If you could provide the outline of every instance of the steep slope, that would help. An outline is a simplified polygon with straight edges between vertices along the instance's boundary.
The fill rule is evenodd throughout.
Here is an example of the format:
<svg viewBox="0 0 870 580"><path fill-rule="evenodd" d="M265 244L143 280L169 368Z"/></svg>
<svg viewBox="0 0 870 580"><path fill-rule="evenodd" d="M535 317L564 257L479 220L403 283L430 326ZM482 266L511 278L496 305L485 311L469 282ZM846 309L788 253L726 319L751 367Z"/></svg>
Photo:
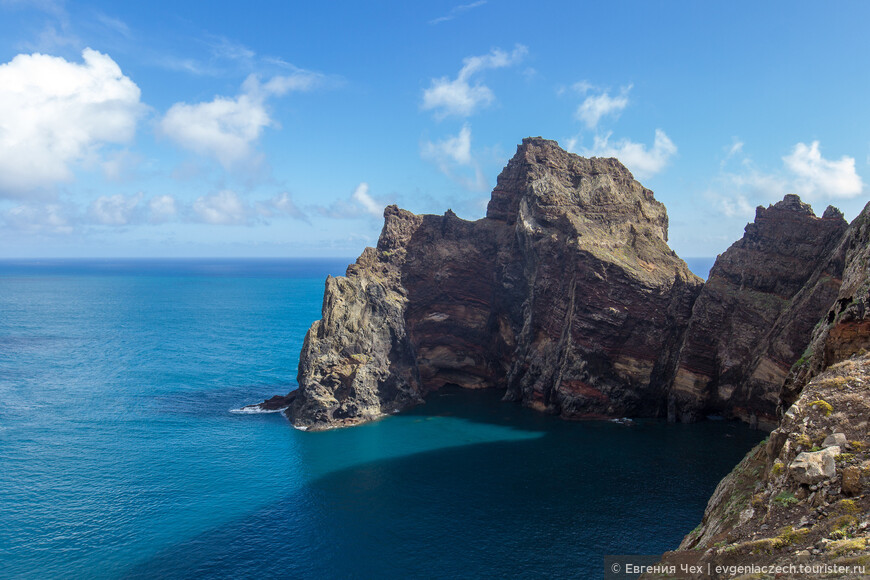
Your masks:
<svg viewBox="0 0 870 580"><path fill-rule="evenodd" d="M507 397L542 410L573 418L621 415L663 416L666 387L673 368L673 357L701 283L667 245L667 215L664 207L616 159L585 159L560 151L553 142L542 141L520 149L499 178L488 208L487 219L501 221L514 232L515 245L499 260L500 288L522 287L525 291L506 306L512 320L518 322L517 345L507 377Z"/></svg>
<svg viewBox="0 0 870 580"><path fill-rule="evenodd" d="M507 398L567 418L664 414L668 382L689 316L702 283L668 247L666 209L615 159L585 159L561 150L553 140L526 138L498 179L485 218L468 223L449 211L443 216L418 216L391 206L385 210L385 224L376 249L368 247L344 277L327 279L322 316L308 331L300 359L297 392L269 401L271 408L288 407L286 414L299 428L320 429L360 423L421 402L426 393L449 383L469 388L494 387L505 389Z"/></svg>
<svg viewBox="0 0 870 580"><path fill-rule="evenodd" d="M870 326L867 321L866 304L870 290L870 204L851 225L828 259L830 263L844 263L843 277L837 297L817 323L810 346L792 370L781 393L784 417L767 442L756 448L720 483L709 503L701 525L684 539L678 551L664 555L665 564L694 563L728 566L753 564L791 566L785 573L794 575L817 576L826 571L843 578L865 578L870 572L870 386ZM863 571L830 566L867 566ZM816 566L816 571L802 572L799 566Z"/></svg>
<svg viewBox="0 0 870 580"><path fill-rule="evenodd" d="M672 389L670 413L684 420L692 420L709 413L720 413L775 427L779 390L791 367L800 357L814 326L836 296L842 273L843 261L829 259L848 226L841 213L830 206L820 219L796 195L786 195L784 200L766 208L758 207L754 223L747 224L744 236L719 256L693 309L692 319L680 355Z"/></svg>

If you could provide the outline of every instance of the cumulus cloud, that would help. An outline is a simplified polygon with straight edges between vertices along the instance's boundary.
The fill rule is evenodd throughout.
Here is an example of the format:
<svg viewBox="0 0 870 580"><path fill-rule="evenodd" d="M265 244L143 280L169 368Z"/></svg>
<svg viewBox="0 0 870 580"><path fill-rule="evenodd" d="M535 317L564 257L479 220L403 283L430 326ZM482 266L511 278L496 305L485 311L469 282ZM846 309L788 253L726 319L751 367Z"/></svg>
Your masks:
<svg viewBox="0 0 870 580"><path fill-rule="evenodd" d="M798 193L806 202L853 198L862 193L864 186L862 178L856 172L854 158L845 156L835 161L822 158L819 141L815 141L808 145L801 142L796 144L788 155L782 157L783 167L772 170L761 168L743 151L744 142L735 139L721 164L720 172L711 181L711 186L705 196L727 217L740 216L751 218L755 206L779 201L786 193Z"/></svg>
<svg viewBox="0 0 870 580"><path fill-rule="evenodd" d="M290 194L285 191L265 201L257 203L257 211L260 216L264 218L269 218L279 216L287 216L305 221L309 221L304 212L295 204Z"/></svg>
<svg viewBox="0 0 870 580"><path fill-rule="evenodd" d="M234 98L218 96L211 101L193 104L177 103L172 106L160 122L160 131L180 146L199 154L214 157L226 168L236 167L242 162L252 160L255 144L261 135L264 128L274 124L266 108L266 101L269 97L282 96L293 91L304 91L312 89L320 82L321 76L307 71L297 70L292 75L274 77L263 84L256 75L249 76L243 84L241 94Z"/></svg>
<svg viewBox="0 0 870 580"><path fill-rule="evenodd" d="M474 191L487 190L487 184L483 173L471 152L471 129L466 123L457 135L436 142L424 141L421 145L421 157L436 164L442 173L465 188Z"/></svg>
<svg viewBox="0 0 870 580"><path fill-rule="evenodd" d="M493 102L495 98L491 89L478 81L472 85L472 77L484 70L508 67L521 61L528 52L525 46L517 45L512 52L508 53L496 48L486 55L470 57L463 60L463 65L456 78L452 80L447 77L433 79L429 88L424 90L421 108L425 110L434 110L437 117L442 118L450 116L467 117L480 108L487 106Z"/></svg>
<svg viewBox="0 0 870 580"><path fill-rule="evenodd" d="M472 160L471 153L471 132L470 128L467 124L463 126L458 135L446 139L438 142L424 142L422 149L422 154L424 158L439 160L449 160L462 165L466 165L470 164Z"/></svg>
<svg viewBox="0 0 870 580"><path fill-rule="evenodd" d="M596 136L592 148L582 148L578 153L586 156L615 157L625 165L640 179L651 177L662 170L677 152L677 148L663 130L656 129L654 142L652 147L626 139L610 141L611 133L601 136ZM577 142L571 142L569 148L573 150Z"/></svg>
<svg viewBox="0 0 870 580"><path fill-rule="evenodd" d="M10 208L2 213L3 223L6 228L20 232L32 234L71 234L74 230L74 219L71 215L71 208L60 204L27 204Z"/></svg>
<svg viewBox="0 0 870 580"><path fill-rule="evenodd" d="M161 195L151 198L148 203L149 213L149 222L156 224L167 222L175 218L178 213L177 203L174 197L167 195Z"/></svg>
<svg viewBox="0 0 870 580"><path fill-rule="evenodd" d="M109 225L120 226L129 224L132 220L142 197L142 193L131 196L126 196L119 194L108 196L102 196L93 201L89 208L88 213L95 223L103 225Z"/></svg>
<svg viewBox="0 0 870 580"><path fill-rule="evenodd" d="M712 192L708 192L707 198L711 201L718 210L727 217L748 216L754 214L754 206L750 203L745 195L740 193L736 194L732 197L719 195Z"/></svg>
<svg viewBox="0 0 870 580"><path fill-rule="evenodd" d="M110 57L94 50L86 49L82 52L83 64L70 62L62 58L39 54L20 54L7 63L0 65L0 196L22 196L58 183L73 180L73 165L96 153L104 143L127 143L134 137L137 121L145 110L140 101L140 90Z"/></svg>
<svg viewBox="0 0 870 580"><path fill-rule="evenodd" d="M217 193L203 196L196 199L193 205L193 211L198 220L205 223L216 225L243 225L249 223L250 209L246 203L234 192L229 190L224 190Z"/></svg>
<svg viewBox="0 0 870 580"><path fill-rule="evenodd" d="M589 129L594 129L602 118L606 116L618 116L621 111L625 109L628 104L628 95L631 85L622 90L618 96L611 97L608 91L595 95L588 96L578 108L576 112L577 119L583 122ZM584 93L589 91L592 87L584 83L578 83L574 89Z"/></svg>
<svg viewBox="0 0 870 580"><path fill-rule="evenodd" d="M809 199L822 198L851 198L860 194L863 190L863 182L861 178L856 172L854 158L845 156L835 161L825 159L821 156L819 141L813 141L809 146L804 143L797 143L790 154L782 158L786 167L794 175L793 186L797 193Z"/></svg>

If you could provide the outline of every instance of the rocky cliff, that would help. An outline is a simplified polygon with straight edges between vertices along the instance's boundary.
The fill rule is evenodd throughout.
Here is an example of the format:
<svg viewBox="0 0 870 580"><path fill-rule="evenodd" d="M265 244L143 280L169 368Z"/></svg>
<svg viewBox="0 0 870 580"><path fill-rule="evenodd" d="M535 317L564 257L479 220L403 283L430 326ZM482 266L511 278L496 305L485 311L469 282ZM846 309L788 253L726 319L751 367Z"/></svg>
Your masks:
<svg viewBox="0 0 870 580"><path fill-rule="evenodd" d="M742 238L717 259L705 286L667 246L668 219L664 206L615 159L585 159L561 150L553 140L526 138L499 177L484 218L470 223L449 211L442 216L416 215L393 206L386 208L384 226L376 248L367 248L343 277L327 279L321 318L308 331L300 358L297 391L259 404L259 409L283 409L297 428L318 429L357 424L421 403L426 394L448 383L468 388L501 388L507 399L571 419L622 416L667 416L672 420L693 421L715 412L774 428L780 388L791 366L800 358L814 326L838 292L845 259L845 221L838 210L829 207L820 219L793 194L769 208L760 208Z"/></svg>
<svg viewBox="0 0 870 580"><path fill-rule="evenodd" d="M766 442L758 446L720 483L710 501L701 524L683 540L679 550L665 555L665 564L695 563L725 566L750 564L794 567L807 566L832 572L835 577L866 578L870 571L870 363L870 327L866 305L870 288L870 205L849 227L828 258L828 263L843 264L843 276L838 293L814 328L810 345L792 369L781 392L782 421ZM822 567L866 565L866 573ZM789 577L822 575L818 573L788 573ZM712 576L733 577L732 573Z"/></svg>
<svg viewBox="0 0 870 580"><path fill-rule="evenodd" d="M419 216L390 205L385 212L385 224L376 248L367 248L344 277L327 279L321 319L311 326L301 352L297 392L270 401L271 408L288 407L286 413L297 428L320 429L359 423L420 403L427 393L449 383L468 388L497 387L505 390L506 398L568 418L601 417L630 415L663 416L666 411L667 390L690 314L702 283L667 245L667 216L664 206L615 159L587 159L565 152L552 140L526 138L497 180L485 218L470 223L451 213Z"/></svg>
<svg viewBox="0 0 870 580"><path fill-rule="evenodd" d="M821 218L815 216L811 208L794 195L786 195L784 200L766 208L757 208L755 221L747 225L744 236L718 258L694 307L690 324L680 354L671 394L671 413L683 420L693 420L711 413L735 416L773 428L777 421L776 412L780 389L792 365L800 358L815 324L837 295L843 268L843 260L829 259L845 233L847 224L838 210L829 206Z"/></svg>

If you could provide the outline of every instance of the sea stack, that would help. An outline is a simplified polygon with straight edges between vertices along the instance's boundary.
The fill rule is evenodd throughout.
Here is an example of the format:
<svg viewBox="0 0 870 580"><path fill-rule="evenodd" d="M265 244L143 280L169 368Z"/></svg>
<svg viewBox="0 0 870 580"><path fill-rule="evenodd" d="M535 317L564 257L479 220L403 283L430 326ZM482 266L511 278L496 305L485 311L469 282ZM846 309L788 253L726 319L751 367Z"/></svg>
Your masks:
<svg viewBox="0 0 870 580"><path fill-rule="evenodd" d="M564 151L553 140L527 138L498 178L485 218L473 222L460 219L449 209L444 215L416 215L393 206L385 209L385 223L376 248L367 248L343 277L327 278L321 319L309 329L300 358L297 391L286 399L288 418L299 428L316 430L356 424L421 403L426 394L448 383L467 388L501 388L507 398L567 418L665 415L669 384L693 305L704 284L667 245L668 218L665 208L617 159L583 158Z"/></svg>

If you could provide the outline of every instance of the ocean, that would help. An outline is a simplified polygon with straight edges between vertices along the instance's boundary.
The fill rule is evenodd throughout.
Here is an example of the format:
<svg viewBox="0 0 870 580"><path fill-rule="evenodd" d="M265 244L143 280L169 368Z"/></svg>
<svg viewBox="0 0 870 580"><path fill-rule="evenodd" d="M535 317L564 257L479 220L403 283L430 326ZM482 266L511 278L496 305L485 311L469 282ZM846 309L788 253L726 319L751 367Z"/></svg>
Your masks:
<svg viewBox="0 0 870 580"><path fill-rule="evenodd" d="M356 428L317 433L295 431L281 414L233 414L230 410L294 389L299 350L309 324L319 317L325 275L342 275L349 260L0 260L0 578L310 578L603 577L602 558L608 554L656 554L673 548L699 521L714 486L763 435L737 423L715 420L687 426L643 419L626 426L605 421L565 422L500 400L498 391L443 390L413 410Z"/></svg>

